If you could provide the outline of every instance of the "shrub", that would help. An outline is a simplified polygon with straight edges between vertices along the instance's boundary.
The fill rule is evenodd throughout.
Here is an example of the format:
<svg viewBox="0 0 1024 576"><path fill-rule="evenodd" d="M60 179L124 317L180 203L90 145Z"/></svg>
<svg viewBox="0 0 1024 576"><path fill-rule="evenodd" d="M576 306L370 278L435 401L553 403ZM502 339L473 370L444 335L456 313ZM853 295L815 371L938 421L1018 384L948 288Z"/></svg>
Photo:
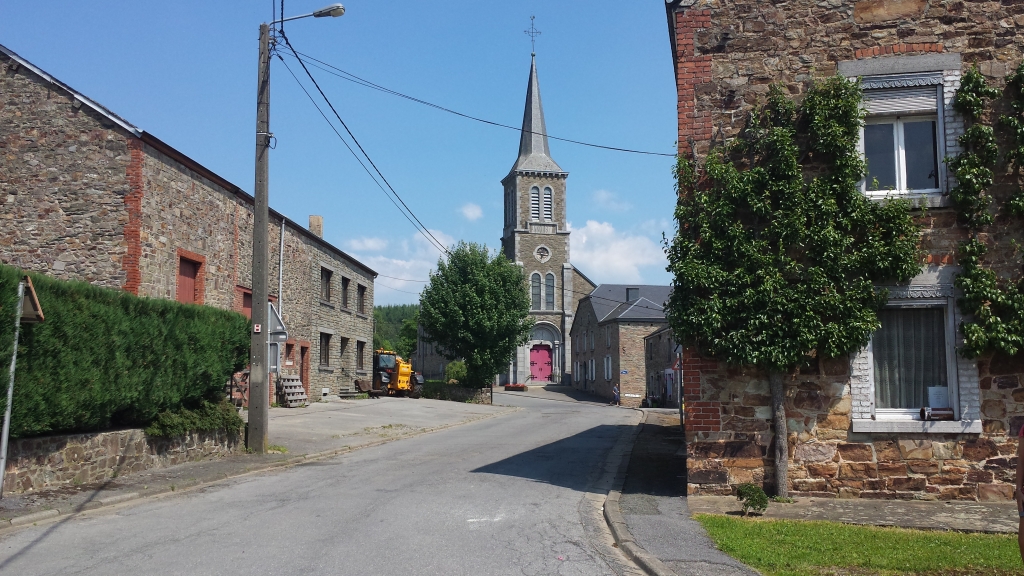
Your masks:
<svg viewBox="0 0 1024 576"><path fill-rule="evenodd" d="M31 274L46 320L41 324L23 325L19 346L11 430L14 437L103 430L121 426L146 426L168 411L201 407L203 400L218 402L231 375L246 365L249 346L249 321L239 313L207 307L133 296L123 291L98 287L82 282L68 282ZM17 285L24 273L16 268L0 265L0 357L10 359ZM6 399L0 394L0 410Z"/></svg>
<svg viewBox="0 0 1024 576"><path fill-rule="evenodd" d="M177 410L170 410L159 414L153 422L145 429L146 435L160 437L175 437L184 436L191 432L213 432L238 433L244 424L235 407L224 398L218 403L204 401L195 409L181 408Z"/></svg>
<svg viewBox="0 0 1024 576"><path fill-rule="evenodd" d="M450 382L453 380L460 384L465 382L467 375L467 368L464 362L459 359L448 364L445 370L446 381Z"/></svg>
<svg viewBox="0 0 1024 576"><path fill-rule="evenodd" d="M737 495L737 499L742 501L742 512L745 517L751 510L758 514L762 513L767 509L769 501L767 495L761 487L750 483L738 485L736 491Z"/></svg>

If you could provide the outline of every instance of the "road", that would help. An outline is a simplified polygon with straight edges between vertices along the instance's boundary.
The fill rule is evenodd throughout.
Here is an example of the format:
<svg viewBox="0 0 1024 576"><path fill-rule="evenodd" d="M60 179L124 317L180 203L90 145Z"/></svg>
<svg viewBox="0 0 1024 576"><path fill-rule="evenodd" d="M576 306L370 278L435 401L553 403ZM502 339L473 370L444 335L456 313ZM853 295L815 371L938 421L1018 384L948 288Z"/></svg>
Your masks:
<svg viewBox="0 0 1024 576"><path fill-rule="evenodd" d="M600 509L624 448L639 418L636 411L580 402L566 402L502 394L498 401L523 408L517 412L383 445L281 471L247 477L106 512L94 511L51 524L23 529L0 539L0 574L39 575L235 574L316 575L442 575L555 574L578 575L633 574L638 573L611 544Z"/></svg>

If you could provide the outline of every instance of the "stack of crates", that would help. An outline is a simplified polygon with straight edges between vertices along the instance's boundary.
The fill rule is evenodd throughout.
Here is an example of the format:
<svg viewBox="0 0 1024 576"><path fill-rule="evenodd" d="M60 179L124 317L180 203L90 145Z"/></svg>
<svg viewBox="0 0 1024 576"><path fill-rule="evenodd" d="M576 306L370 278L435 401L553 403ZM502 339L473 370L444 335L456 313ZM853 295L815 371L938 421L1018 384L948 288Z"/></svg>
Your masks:
<svg viewBox="0 0 1024 576"><path fill-rule="evenodd" d="M283 406L291 408L300 407L304 406L307 402L307 396L303 387L301 380L298 376L282 376L283 402Z"/></svg>

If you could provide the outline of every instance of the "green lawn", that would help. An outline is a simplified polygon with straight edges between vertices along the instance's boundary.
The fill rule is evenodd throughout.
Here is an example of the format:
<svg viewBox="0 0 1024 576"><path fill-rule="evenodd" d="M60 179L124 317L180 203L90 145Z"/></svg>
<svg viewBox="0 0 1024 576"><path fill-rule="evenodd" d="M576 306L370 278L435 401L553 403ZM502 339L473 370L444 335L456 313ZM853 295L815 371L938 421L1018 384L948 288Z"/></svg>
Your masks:
<svg viewBox="0 0 1024 576"><path fill-rule="evenodd" d="M830 522L750 519L718 515L696 515L696 520L701 523L721 550L757 569L767 576L852 576L922 574L933 576L1018 576L1024 573L1015 535L970 534L856 526Z"/></svg>

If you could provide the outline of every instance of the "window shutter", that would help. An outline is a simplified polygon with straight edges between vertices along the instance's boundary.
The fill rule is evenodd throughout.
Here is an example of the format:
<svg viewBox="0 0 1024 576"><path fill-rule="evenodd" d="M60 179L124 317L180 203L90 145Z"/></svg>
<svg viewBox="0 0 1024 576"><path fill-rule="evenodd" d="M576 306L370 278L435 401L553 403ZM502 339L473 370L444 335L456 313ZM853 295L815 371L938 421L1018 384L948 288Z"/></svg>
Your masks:
<svg viewBox="0 0 1024 576"><path fill-rule="evenodd" d="M540 220L540 192L538 188L535 187L530 190L530 202L531 220L536 221Z"/></svg>
<svg viewBox="0 0 1024 576"><path fill-rule="evenodd" d="M864 104L869 115L885 115L901 113L936 113L938 96L936 86L889 89L874 89L864 90Z"/></svg>

